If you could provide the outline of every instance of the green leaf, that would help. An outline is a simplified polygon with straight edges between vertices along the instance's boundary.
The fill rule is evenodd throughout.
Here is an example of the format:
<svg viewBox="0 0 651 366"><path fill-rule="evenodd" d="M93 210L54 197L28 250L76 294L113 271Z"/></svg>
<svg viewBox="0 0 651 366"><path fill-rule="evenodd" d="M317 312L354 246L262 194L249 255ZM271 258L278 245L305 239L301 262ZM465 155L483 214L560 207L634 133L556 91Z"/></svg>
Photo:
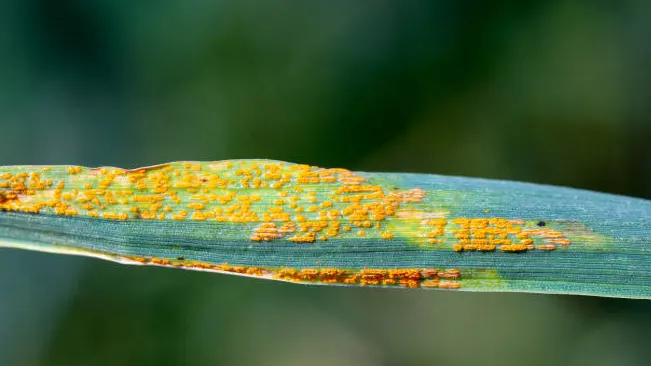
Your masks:
<svg viewBox="0 0 651 366"><path fill-rule="evenodd" d="M400 287L470 291L502 291L577 294L651 299L650 225L651 203L645 200L566 188L512 182L418 174L352 172L342 169L327 169L268 160L236 160L215 162L178 162L131 170L69 166L0 166L0 246L96 257L126 264L165 266L311 284L381 287Z"/></svg>

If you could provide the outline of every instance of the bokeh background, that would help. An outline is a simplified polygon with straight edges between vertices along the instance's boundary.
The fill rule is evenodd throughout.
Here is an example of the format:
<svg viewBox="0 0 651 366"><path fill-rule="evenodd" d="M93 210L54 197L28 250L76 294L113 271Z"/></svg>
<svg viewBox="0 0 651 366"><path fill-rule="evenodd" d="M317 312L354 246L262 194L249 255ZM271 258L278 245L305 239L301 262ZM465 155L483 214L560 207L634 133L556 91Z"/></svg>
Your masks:
<svg viewBox="0 0 651 366"><path fill-rule="evenodd" d="M69 164L136 167L174 160L216 160L232 158L267 158L360 170L433 173L531 181L651 198L651 42L651 1L530 1L526 2L442 1L208 1L4 0L0 2L0 164ZM0 253L0 365L445 365L647 365L651 363L651 302L583 297L522 294L481 294L428 291L319 288L167 269L130 267L89 259L3 249Z"/></svg>

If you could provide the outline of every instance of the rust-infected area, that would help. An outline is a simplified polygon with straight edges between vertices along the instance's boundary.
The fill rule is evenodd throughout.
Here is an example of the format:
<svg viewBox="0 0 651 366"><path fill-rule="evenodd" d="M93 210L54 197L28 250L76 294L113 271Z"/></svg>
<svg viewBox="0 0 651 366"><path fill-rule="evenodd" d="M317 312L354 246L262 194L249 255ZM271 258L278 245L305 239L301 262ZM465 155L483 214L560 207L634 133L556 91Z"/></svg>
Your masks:
<svg viewBox="0 0 651 366"><path fill-rule="evenodd" d="M0 191L0 205L4 204L8 204L8 203L13 201L18 200L18 195L16 192L9 190L5 191Z"/></svg>
<svg viewBox="0 0 651 366"><path fill-rule="evenodd" d="M428 219L422 222L428 243L433 244L441 244L446 241L446 236L453 236L456 241L453 245L453 250L458 252L469 251L478 251L489 252L498 249L505 252L522 252L535 249L550 251L556 249L558 244L565 248L571 243L564 233L547 227L530 228L525 226L525 220L512 220L501 218L462 218L449 219L443 218ZM534 241L538 237L538 244Z"/></svg>
<svg viewBox="0 0 651 366"><path fill-rule="evenodd" d="M344 234L391 240L395 236L385 225L386 218L394 216L399 206L422 200L425 193L421 189L398 190L385 194L383 186L366 184L363 177L344 169L324 169L311 166L262 161L226 161L209 163L175 163L131 170L112 168L89 169L75 166L36 168L30 171L7 171L0 175L0 188L3 198L0 209L36 213L41 212L74 216L78 215L115 220L139 219L148 220L174 220L215 221L235 224L259 223L249 237L253 241L268 241L282 238L298 243L308 243L340 236Z"/></svg>
<svg viewBox="0 0 651 366"><path fill-rule="evenodd" d="M443 248L459 252L486 251L522 252L533 249L548 250L569 245L570 241L563 233L547 227L528 228L523 221L498 218L447 217L448 213L441 211L426 212L419 203L424 200L426 192L420 188L408 189L389 188L367 181L364 177L344 169L325 169L312 166L266 161L242 160L203 163L189 162L172 163L130 170L115 168L84 168L76 166L34 167L25 169L18 167L0 168L0 209L25 212L88 217L112 220L174 220L211 221L237 225L254 224L254 228L242 236L254 242L288 240L299 244L326 241L335 238L389 240L401 235L431 248Z"/></svg>
<svg viewBox="0 0 651 366"><path fill-rule="evenodd" d="M295 282L371 286L391 286L415 288L435 288L456 289L461 288L461 272L457 269L371 269L351 270L332 268L307 268L303 269L285 268L276 269L263 267L235 266L227 264L211 264L200 262L155 258L135 257L131 256L127 258L143 264L148 264L181 268L208 270L234 273L238 274L261 277L265 276L280 280Z"/></svg>

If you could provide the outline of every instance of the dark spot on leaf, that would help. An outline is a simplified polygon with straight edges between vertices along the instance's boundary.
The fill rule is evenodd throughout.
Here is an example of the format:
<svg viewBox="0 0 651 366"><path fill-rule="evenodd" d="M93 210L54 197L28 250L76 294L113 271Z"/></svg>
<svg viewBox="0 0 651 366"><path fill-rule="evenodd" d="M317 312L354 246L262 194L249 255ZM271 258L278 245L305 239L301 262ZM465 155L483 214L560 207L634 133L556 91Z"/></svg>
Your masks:
<svg viewBox="0 0 651 366"><path fill-rule="evenodd" d="M543 227L547 224L543 221L539 221L537 224L537 226L542 227Z"/></svg>

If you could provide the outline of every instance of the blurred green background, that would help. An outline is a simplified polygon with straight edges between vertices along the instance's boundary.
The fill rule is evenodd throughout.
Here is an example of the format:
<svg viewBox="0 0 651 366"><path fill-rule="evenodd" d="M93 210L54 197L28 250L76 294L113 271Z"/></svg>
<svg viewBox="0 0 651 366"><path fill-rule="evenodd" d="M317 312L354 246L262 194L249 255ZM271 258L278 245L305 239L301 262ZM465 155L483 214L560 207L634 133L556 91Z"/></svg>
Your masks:
<svg viewBox="0 0 651 366"><path fill-rule="evenodd" d="M527 2L359 1L210 1L2 0L0 4L0 164L70 164L136 167L174 160L216 160L234 158L267 158L358 170L421 172L541 182L651 198L651 42L651 1L531 1ZM651 302L564 296L456 293L432 291L322 288L166 269L122 266L92 259L4 250L0 251L0 365L437 365L647 365L651 363Z"/></svg>

